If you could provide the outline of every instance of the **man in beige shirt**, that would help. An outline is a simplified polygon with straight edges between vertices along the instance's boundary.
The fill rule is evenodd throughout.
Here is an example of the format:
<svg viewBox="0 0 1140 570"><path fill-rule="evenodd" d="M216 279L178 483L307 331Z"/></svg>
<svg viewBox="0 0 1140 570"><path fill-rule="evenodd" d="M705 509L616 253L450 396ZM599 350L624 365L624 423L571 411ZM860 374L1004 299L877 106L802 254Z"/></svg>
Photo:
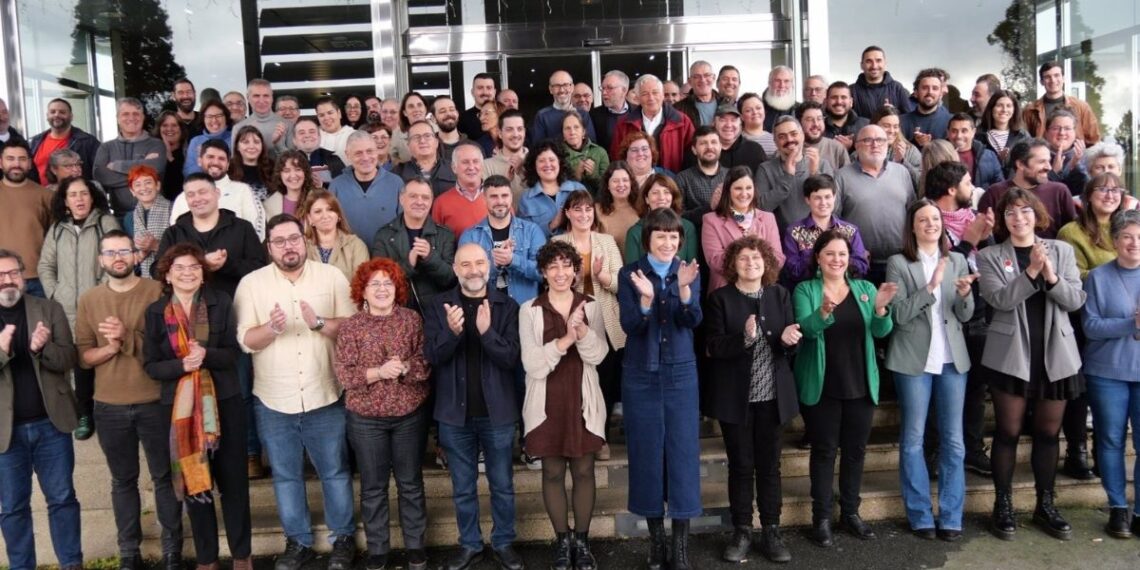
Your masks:
<svg viewBox="0 0 1140 570"><path fill-rule="evenodd" d="M275 570L297 570L315 557L303 469L305 454L311 459L322 482L325 518L333 548L328 566L329 570L349 570L356 553L354 540L353 491L346 439L346 420L340 385L334 376L333 355L336 334L341 320L354 313L347 280L340 270L325 264L306 260L306 246L300 221L289 214L278 214L267 222L268 251L273 263L246 275L236 289L237 337L243 349L254 356L254 409L257 426L269 457L279 515L287 539L285 552L276 560Z"/></svg>

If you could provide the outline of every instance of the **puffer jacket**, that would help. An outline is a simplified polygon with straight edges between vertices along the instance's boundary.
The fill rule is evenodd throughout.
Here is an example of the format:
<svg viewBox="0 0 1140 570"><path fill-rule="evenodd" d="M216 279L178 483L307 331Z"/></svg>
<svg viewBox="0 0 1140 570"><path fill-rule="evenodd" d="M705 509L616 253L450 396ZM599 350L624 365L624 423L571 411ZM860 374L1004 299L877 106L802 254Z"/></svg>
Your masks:
<svg viewBox="0 0 1140 570"><path fill-rule="evenodd" d="M79 231L71 222L56 222L49 229L45 239L38 265L39 276L47 298L57 301L62 306L71 326L74 331L78 299L84 291L105 281L106 276L100 264L98 251L103 234L121 228L113 216L95 210L86 219Z"/></svg>

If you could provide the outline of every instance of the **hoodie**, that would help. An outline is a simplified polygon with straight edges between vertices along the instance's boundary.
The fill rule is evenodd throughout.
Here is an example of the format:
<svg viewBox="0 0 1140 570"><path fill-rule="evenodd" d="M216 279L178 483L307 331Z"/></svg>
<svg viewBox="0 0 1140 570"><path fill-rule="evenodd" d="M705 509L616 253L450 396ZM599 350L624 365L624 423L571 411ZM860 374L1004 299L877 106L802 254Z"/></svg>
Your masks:
<svg viewBox="0 0 1140 570"><path fill-rule="evenodd" d="M136 205L136 200L129 190L127 178L130 170L136 165L145 164L155 169L161 179L164 175L166 166L166 148L162 141L144 132L132 140L121 136L103 143L95 154L94 177L103 187L109 198L115 216L122 216L134 209Z"/></svg>
<svg viewBox="0 0 1140 570"><path fill-rule="evenodd" d="M865 75L861 73L855 83L849 86L853 100L853 109L858 116L870 119L883 104L886 99L903 114L908 113L914 109L909 97L910 93L904 85L893 79L889 72L884 72L883 81L877 84L871 84L866 80Z"/></svg>

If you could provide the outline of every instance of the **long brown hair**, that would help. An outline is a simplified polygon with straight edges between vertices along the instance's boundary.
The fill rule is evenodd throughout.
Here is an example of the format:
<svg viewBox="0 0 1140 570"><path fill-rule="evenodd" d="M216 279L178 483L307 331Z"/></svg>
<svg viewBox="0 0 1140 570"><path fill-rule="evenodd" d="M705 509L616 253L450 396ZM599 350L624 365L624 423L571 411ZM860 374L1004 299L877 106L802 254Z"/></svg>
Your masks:
<svg viewBox="0 0 1140 570"><path fill-rule="evenodd" d="M909 262L919 261L919 253L917 239L914 230L914 218L918 211L925 207L933 207L938 211L941 219L941 210L935 202L925 198L913 201L908 205L904 224L902 253ZM945 229L943 229L942 237L939 241L939 257L949 257L949 243L945 235Z"/></svg>
<svg viewBox="0 0 1140 570"><path fill-rule="evenodd" d="M229 174L230 179L234 181L243 181L243 160L239 150L240 143L246 136L252 134L260 139L262 148L257 160L257 167L262 183L268 185L274 175L274 166L269 157L269 148L260 130L252 125L247 125L238 130L233 139L233 147L231 151Z"/></svg>
<svg viewBox="0 0 1140 570"><path fill-rule="evenodd" d="M1081 230L1089 239L1094 246L1104 249L1111 249L1115 246L1111 243L1105 243L1096 215L1092 207L1092 194L1095 190L1106 186L1111 182L1115 188L1126 189L1119 177L1114 174L1106 172L1095 176L1085 186L1081 199L1083 206L1078 214L1077 221ZM1123 199L1111 215L1121 210L1123 206Z"/></svg>
<svg viewBox="0 0 1140 570"><path fill-rule="evenodd" d="M347 221L342 206L334 194L322 188L310 192L307 198L298 209L296 214L296 218L301 221L304 226L304 233L307 240L315 243L316 235L316 230L308 222L307 218L316 201L321 200L325 200L328 205L338 216L337 230L345 234L353 234Z"/></svg>
<svg viewBox="0 0 1140 570"><path fill-rule="evenodd" d="M278 156L272 177L268 185L270 192L280 193L284 196L288 193L281 179L282 169L291 162L303 171L304 178L297 204L303 204L306 200L308 195L317 189L313 182L312 170L309 161L303 152L291 149L283 152Z"/></svg>

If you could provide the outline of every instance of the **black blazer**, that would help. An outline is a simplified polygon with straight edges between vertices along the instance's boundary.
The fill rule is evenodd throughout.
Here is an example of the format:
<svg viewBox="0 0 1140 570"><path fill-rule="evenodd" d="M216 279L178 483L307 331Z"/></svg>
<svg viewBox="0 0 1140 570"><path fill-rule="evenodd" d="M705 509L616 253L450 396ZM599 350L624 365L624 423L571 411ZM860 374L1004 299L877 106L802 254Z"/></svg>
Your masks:
<svg viewBox="0 0 1140 570"><path fill-rule="evenodd" d="M241 394L237 370L237 359L241 351L237 341L236 317L230 297L223 292L209 287L203 287L201 297L206 304L210 331L203 367L210 371L215 385L216 396L219 401ZM176 357L169 341L164 316L164 310L171 297L166 295L149 306L146 312L146 324L144 350L145 361L144 368L148 375L161 383L161 402L168 405L173 403L177 381L185 374L181 359Z"/></svg>
<svg viewBox="0 0 1140 570"><path fill-rule="evenodd" d="M743 423L746 417L751 379L752 351L746 351L744 344L744 324L750 315L756 314L759 334L772 348L772 361L780 423L785 424L799 414L796 386L789 360L796 347L785 347L780 339L783 330L795 321L790 293L780 285L774 284L766 287L759 301L745 295L732 285L721 287L709 295L705 312L706 336L706 348L717 373L706 378L706 385L702 391L702 408L705 415L730 423Z"/></svg>

